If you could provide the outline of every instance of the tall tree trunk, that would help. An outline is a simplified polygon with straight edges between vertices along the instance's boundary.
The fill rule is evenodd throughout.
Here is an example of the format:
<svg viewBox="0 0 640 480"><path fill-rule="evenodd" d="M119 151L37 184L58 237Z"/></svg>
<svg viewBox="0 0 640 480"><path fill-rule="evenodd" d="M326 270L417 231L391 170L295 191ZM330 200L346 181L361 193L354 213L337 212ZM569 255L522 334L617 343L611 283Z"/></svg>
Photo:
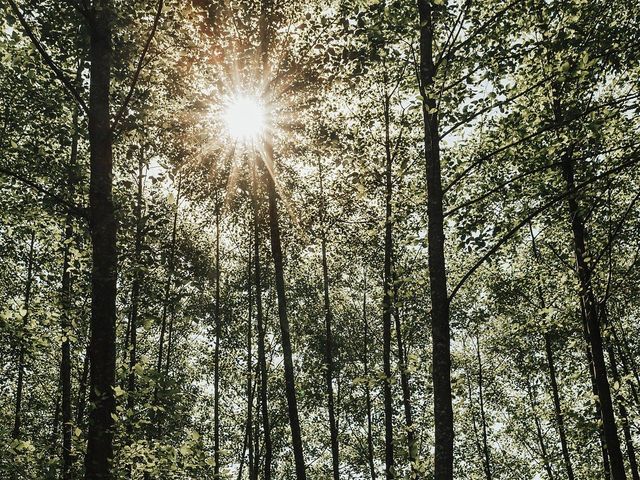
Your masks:
<svg viewBox="0 0 640 480"><path fill-rule="evenodd" d="M396 339L398 355L398 365L400 373L402 394L405 419L405 426L407 434L408 457L411 465L412 478L419 478L419 473L415 466L418 459L418 448L416 440L415 429L413 418L411 399L410 379L408 367L408 362L406 350L404 344L401 325L400 310L396 302L397 302L399 291L399 284L394 267L393 271L394 285L394 294L393 292L394 304L393 308L395 323Z"/></svg>
<svg viewBox="0 0 640 480"><path fill-rule="evenodd" d="M73 219L69 213L66 218L65 225L63 248L63 268L61 284L61 296L63 341L61 347L60 380L62 393L61 403L62 415L62 480L71 480L73 459L72 445L73 428L71 386L71 344L70 340L71 328L70 314L71 310L71 284L70 261L70 244L73 239ZM77 163L79 133L78 128L78 110L76 106L72 119L73 128L68 177L68 187L72 198L75 191L76 179L75 170ZM78 67L78 79L82 67Z"/></svg>
<svg viewBox="0 0 640 480"><path fill-rule="evenodd" d="M143 171L144 165L144 153L142 145L138 164L137 187L135 213L135 219L136 223L133 262L133 276L131 296L131 307L129 325L129 358L127 392L127 410L131 416L127 423L126 431L127 435L127 443L133 444L133 414L135 406L136 382L137 346L137 335L141 281L141 260L143 241L142 208L143 183L144 179ZM130 478L133 478L133 465L131 465L129 471Z"/></svg>
<svg viewBox="0 0 640 480"><path fill-rule="evenodd" d="M305 465L295 386L295 377L288 315L286 301L286 289L284 277L284 269L282 248L281 244L275 173L273 158L273 146L271 138L265 138L264 145L265 155L263 159L265 183L268 199L269 222L272 252L274 267L279 321L280 325L285 377L285 389L288 407L288 413L292 439L296 476L297 480L306 480L306 469Z"/></svg>
<svg viewBox="0 0 640 480"><path fill-rule="evenodd" d="M626 405L626 400L621 392L622 384L622 380L619 374L614 350L612 345L609 341L606 347L613 380L618 386L618 393L616 396L621 419L629 464L633 480L640 480L640 476L638 470L638 465L629 422L629 417ZM606 305L602 304L600 310L602 317L602 325L608 325L608 313L606 309Z"/></svg>
<svg viewBox="0 0 640 480"><path fill-rule="evenodd" d="M89 351L89 346L87 345L84 358L82 371L78 388L78 392L76 410L76 416L75 423L79 426L83 426L87 395L86 393L88 381L90 356Z"/></svg>
<svg viewBox="0 0 640 480"><path fill-rule="evenodd" d="M371 478L371 480L376 480L376 474L374 462L373 434L372 429L372 405L369 378L368 350L369 342L369 328L367 314L367 285L366 268L364 274L363 297L363 314L364 334L363 365L364 369L367 421L367 439L368 461Z"/></svg>
<svg viewBox="0 0 640 480"><path fill-rule="evenodd" d="M324 191L322 164L322 160L319 159L320 212L321 236L321 248L323 280L323 297L325 316L325 362L326 370L325 375L329 423L331 442L332 462L333 480L339 480L339 455L338 432L335 416L334 405L333 379L334 371L332 324L333 316L330 300L327 254L326 225Z"/></svg>
<svg viewBox="0 0 640 480"><path fill-rule="evenodd" d="M254 468L253 430L253 386L252 377L254 372L252 363L253 361L252 342L253 338L253 314L252 283L252 242L253 232L250 232L248 246L247 279L248 312L247 321L247 384L246 388L247 402L247 421L246 436L248 444L248 459L249 479L253 480L255 476Z"/></svg>
<svg viewBox="0 0 640 480"><path fill-rule="evenodd" d="M222 319L220 317L220 243L219 239L220 235L220 207L218 199L218 193L216 189L215 212L215 226L216 230L215 253L215 301L214 308L215 330L214 369L214 455L215 462L214 469L214 478L219 480L220 476L220 352L221 330Z"/></svg>
<svg viewBox="0 0 640 480"><path fill-rule="evenodd" d="M385 136L385 223L383 293L382 317L383 325L383 363L384 381L383 385L385 429L385 476L387 480L395 478L393 443L393 415L391 357L392 325L393 293L393 275L392 271L393 239L392 196L393 189L392 178L392 157L390 148L390 123L389 98L385 91L384 106Z"/></svg>
<svg viewBox="0 0 640 480"><path fill-rule="evenodd" d="M428 247L432 326L433 358L432 374L433 378L435 442L434 475L435 480L451 480L453 476L453 441L454 435L451 387L451 373L449 307L444 249L443 202L438 125L438 116L435 91L433 92L436 70L433 60L433 48L434 38L432 16L432 3L428 0L418 0L420 35L420 89L423 101L424 137L428 202L427 206L428 222Z"/></svg>
<svg viewBox="0 0 640 480"><path fill-rule="evenodd" d="M35 231L31 232L30 243L28 256L27 275L25 285L24 308L25 312L23 316L22 329L22 335L19 342L18 365L18 373L17 378L14 422L12 434L12 438L16 439L20 437L21 429L22 402L24 383L24 378L26 347L26 341L27 325L29 317L33 276L34 249L35 237Z"/></svg>
<svg viewBox="0 0 640 480"><path fill-rule="evenodd" d="M260 251L260 225L257 196L259 187L257 177L256 166L256 162L252 163L252 200L254 239L253 243L254 253L254 275L256 306L256 318L258 338L258 356L260 387L260 395L261 417L264 439L265 452L264 463L264 480L270 480L271 476L272 456L273 456L272 449L271 432L268 409L268 378L265 345L265 337L266 331L264 320L262 297L262 281Z"/></svg>
<svg viewBox="0 0 640 480"><path fill-rule="evenodd" d="M492 480L492 473L488 440L487 425L484 404L484 381L482 363L479 340L479 335L476 338L476 354L478 365L478 378L479 398L481 421L482 430L483 452L483 462L485 474L487 480Z"/></svg>
<svg viewBox="0 0 640 480"><path fill-rule="evenodd" d="M554 478L550 463L546 445L544 438L540 419L537 413L537 404L530 379L527 375L527 390L531 405L536 429L537 438L540 446L543 463L549 480L554 480Z"/></svg>
<svg viewBox="0 0 640 480"><path fill-rule="evenodd" d="M113 387L115 383L115 331L117 262L116 239L117 227L112 196L112 130L110 124L110 105L109 94L111 74L111 6L109 0L96 0L93 6L90 27L90 92L88 117L90 152L90 227L92 243L92 296L90 352L90 399L92 406L89 416L89 427L85 460L85 479L90 480L106 480L111 478L110 461L113 457L113 430L115 407Z"/></svg>
<svg viewBox="0 0 640 480"><path fill-rule="evenodd" d="M166 298L168 303L169 317L167 348L165 367L165 375L168 376L170 372L171 358L173 352L174 340L174 326L176 305L176 301L168 301L171 285L169 282ZM175 253L175 246L178 222L180 204L182 187L182 174L179 172L177 182L175 202L175 208L172 222L171 267L170 277L173 277ZM163 310L163 316L166 322L166 310Z"/></svg>
<svg viewBox="0 0 640 480"><path fill-rule="evenodd" d="M567 202L570 222L572 228L576 262L576 267L581 289L580 296L584 309L589 345L592 357L593 368L600 406L604 435L611 468L612 480L625 480L626 476L616 425L603 350L603 343L600 328L600 324L591 279L592 274L591 269L585 260L587 256L585 240L585 229L575 190L574 169L571 151L567 151L562 158L562 173L565 181L568 194ZM557 101L554 107L556 114L556 121L561 121L560 107Z"/></svg>
<svg viewBox="0 0 640 480"><path fill-rule="evenodd" d="M544 330L543 335L547 364L549 371L550 382L554 406L554 413L556 425L561 443L561 447L564 464L568 480L574 480L573 470L567 442L564 421L564 417L562 411L554 358L552 340L550 332ZM531 223L530 222L529 227L532 244L532 249L537 263L541 264L541 255L536 243ZM537 290L539 302L542 308L546 308L546 302L540 285L538 285Z"/></svg>

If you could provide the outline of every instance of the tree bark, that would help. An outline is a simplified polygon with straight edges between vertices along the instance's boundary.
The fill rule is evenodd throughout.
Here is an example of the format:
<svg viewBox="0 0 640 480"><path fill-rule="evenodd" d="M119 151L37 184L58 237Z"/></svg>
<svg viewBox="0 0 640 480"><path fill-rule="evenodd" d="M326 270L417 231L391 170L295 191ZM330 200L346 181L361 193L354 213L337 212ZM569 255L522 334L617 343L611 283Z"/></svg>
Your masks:
<svg viewBox="0 0 640 480"><path fill-rule="evenodd" d="M333 383L334 367L333 351L334 347L332 329L333 314L330 301L329 278L327 256L327 249L324 190L322 165L322 161L320 158L319 166L320 206L321 249L323 280L323 297L325 316L325 362L326 370L325 375L327 398L327 404L331 442L332 462L332 471L334 480L339 480L339 454L338 431L335 417Z"/></svg>
<svg viewBox="0 0 640 480"><path fill-rule="evenodd" d="M399 291L399 282L393 268L394 287L394 291L393 295L394 301L393 309L395 322L396 340L398 355L398 365L400 373L403 404L405 419L405 426L407 434L408 457L411 465L412 479L419 479L419 473L415 466L418 459L418 449L413 421L413 416L411 400L410 375L409 376L407 355L403 340L401 324L400 311L397 302Z"/></svg>
<svg viewBox="0 0 640 480"><path fill-rule="evenodd" d="M16 439L20 437L21 429L22 401L24 382L24 378L26 347L26 341L27 325L29 316L33 278L34 249L35 237L35 231L32 231L30 241L27 270L27 276L25 284L24 309L25 311L22 324L22 334L19 345L18 364L18 373L17 378L14 423L12 433L12 438Z"/></svg>
<svg viewBox="0 0 640 480"><path fill-rule="evenodd" d="M557 380L551 335L548 331L544 331L543 334L547 364L549 371L550 382L554 406L554 414L560 440L563 459L568 480L574 480L573 470L567 441L563 415L561 405L559 390ZM530 222L529 227L533 251L536 262L541 263L541 256L536 244L535 237ZM546 308L546 302L540 285L538 285L537 291L540 304L543 309Z"/></svg>
<svg viewBox="0 0 640 480"><path fill-rule="evenodd" d="M248 246L247 279L248 310L247 323L247 384L246 388L247 402L247 423L246 436L248 444L248 462L249 476L250 480L255 479L254 464L253 433L253 384L252 380L253 372L253 354L252 350L253 334L253 319L252 278L252 242L253 232L250 232Z"/></svg>
<svg viewBox="0 0 640 480"><path fill-rule="evenodd" d="M393 440L393 412L391 358L392 326L393 293L394 289L393 284L394 277L392 271L393 241L392 195L393 191L392 176L392 157L390 148L390 123L389 98L385 91L384 104L385 138L385 224L383 290L382 318L383 326L383 366L384 378L383 382L385 437L385 476L387 480L395 479Z"/></svg>
<svg viewBox="0 0 640 480"><path fill-rule="evenodd" d="M260 251L260 224L257 198L259 185L257 179L256 162L252 163L252 190L253 230L254 238L253 242L254 254L254 275L256 306L256 318L258 338L258 362L259 366L261 418L264 437L265 452L264 463L264 480L271 480L271 475L272 457L273 455L268 407L268 378L265 345L265 339L266 329L264 323L262 296L262 281Z"/></svg>
<svg viewBox="0 0 640 480"><path fill-rule="evenodd" d="M271 138L265 138L264 147L265 155L263 159L264 167L264 176L268 199L269 222L272 252L274 267L279 321L280 325L285 377L285 388L288 407L288 414L291 431L296 475L297 480L306 480L306 469L305 465L295 386L295 378L290 331L286 300L286 289L284 277L284 269L281 239L273 157L273 146Z"/></svg>
<svg viewBox="0 0 640 480"><path fill-rule="evenodd" d="M605 441L613 480L626 480L626 475L616 425L603 350L603 345L598 314L591 279L592 273L590 267L585 259L587 255L584 224L575 191L574 170L571 151L567 151L562 158L562 172L568 193L567 199L569 218L571 224L576 262L576 268L581 287L580 298L584 308L588 340L592 356L593 368L600 406ZM559 106L556 102L555 110L559 112ZM557 112L556 117L562 118Z"/></svg>
<svg viewBox="0 0 640 480"><path fill-rule="evenodd" d="M376 480L376 475L374 461L373 432L372 431L372 405L369 378L368 350L369 342L369 328L367 314L367 279L365 270L364 274L363 297L363 314L364 334L363 365L364 369L367 421L367 439L368 461L371 479Z"/></svg>
<svg viewBox="0 0 640 480"><path fill-rule="evenodd" d="M216 189L215 212L215 226L216 230L215 253L215 299L214 310L215 332L214 369L214 458L215 462L214 469L214 479L220 479L220 348L222 319L220 317L220 243L219 239L220 235L220 207Z"/></svg>
<svg viewBox="0 0 640 480"><path fill-rule="evenodd" d="M437 108L433 88L436 70L433 60L433 46L434 40L431 2L427 0L418 0L420 27L420 89L423 101L424 137L428 202L427 206L428 222L428 245L432 327L433 357L432 375L433 379L435 443L434 476L435 480L451 480L453 476L453 443L454 435L451 387L451 373L449 307L444 249L443 202Z"/></svg>
<svg viewBox="0 0 640 480"><path fill-rule="evenodd" d="M112 130L110 124L110 101L109 97L112 49L111 36L111 8L109 0L95 0L90 25L90 92L88 117L90 152L90 227L92 243L92 270L91 274L92 290L90 352L90 400L93 407L89 415L89 427L85 460L85 479L90 480L107 480L112 478L110 464L113 454L113 432L115 401L113 389L115 382L115 337L117 258L116 244L117 222L114 213L112 193L113 166L112 149Z"/></svg>
<svg viewBox="0 0 640 480"><path fill-rule="evenodd" d="M483 462L485 474L487 480L492 480L492 471L491 467L487 428L484 404L484 394L483 387L484 389L483 381L484 383L482 364L481 354L480 350L479 337L476 337L476 355L478 363L478 376L479 398L482 430L483 450Z"/></svg>
<svg viewBox="0 0 640 480"><path fill-rule="evenodd" d="M531 404L538 441L540 445L541 453L542 458L546 473L549 480L554 480L554 478L550 463L546 445L543 434L540 419L536 411L537 405L531 382L527 375L527 390Z"/></svg>

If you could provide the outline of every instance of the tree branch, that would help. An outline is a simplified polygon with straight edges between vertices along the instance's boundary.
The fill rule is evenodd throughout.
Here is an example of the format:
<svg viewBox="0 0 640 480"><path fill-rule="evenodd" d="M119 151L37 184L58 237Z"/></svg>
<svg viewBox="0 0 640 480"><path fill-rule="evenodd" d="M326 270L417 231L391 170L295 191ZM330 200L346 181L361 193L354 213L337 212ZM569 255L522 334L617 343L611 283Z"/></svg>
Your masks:
<svg viewBox="0 0 640 480"><path fill-rule="evenodd" d="M492 255L498 250L522 228L538 215L573 193L583 189L596 181L623 170L627 167L635 165L640 160L640 156L636 157L601 174L588 179L576 186L574 191L570 192L566 191L553 197L550 201L535 209L508 232L475 263L460 280L453 289L447 300L451 302L456 294L464 284L478 269Z"/></svg>
<svg viewBox="0 0 640 480"><path fill-rule="evenodd" d="M67 200L37 183L29 179L18 173L12 171L4 167L0 166L0 173L15 179L34 190L51 198L57 203L65 208L67 212L82 218L87 219L88 215L86 208L77 205Z"/></svg>
<svg viewBox="0 0 640 480"><path fill-rule="evenodd" d="M163 8L164 0L159 0L156 12L151 29L146 41L142 52L139 58L132 80L130 87L126 96L113 121L112 128L115 131L131 100L141 72L145 65L144 61L156 32Z"/></svg>
<svg viewBox="0 0 640 480"><path fill-rule="evenodd" d="M23 28L25 34L29 37L37 51L38 51L47 65L51 69L55 76L64 86L68 92L84 112L88 112L88 108L78 91L70 80L65 75L63 71L58 67L37 38L20 10L14 0L7 0L12 10L18 19Z"/></svg>

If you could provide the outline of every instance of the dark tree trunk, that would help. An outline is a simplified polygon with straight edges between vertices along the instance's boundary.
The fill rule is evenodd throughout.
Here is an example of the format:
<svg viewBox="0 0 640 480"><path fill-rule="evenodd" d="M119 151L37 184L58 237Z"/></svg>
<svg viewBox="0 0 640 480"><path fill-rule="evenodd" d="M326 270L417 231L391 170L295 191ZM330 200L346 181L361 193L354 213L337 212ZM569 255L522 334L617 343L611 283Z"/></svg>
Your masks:
<svg viewBox="0 0 640 480"><path fill-rule="evenodd" d="M451 480L453 476L453 440L454 436L451 388L451 367L450 344L449 306L444 250L443 203L438 125L438 117L435 92L432 93L436 71L433 59L433 45L434 41L431 2L427 0L418 0L420 28L420 88L423 100L424 137L428 202L427 206L428 222L428 243L433 352L433 364L432 369L434 396L435 453L434 464L434 480Z"/></svg>
<svg viewBox="0 0 640 480"><path fill-rule="evenodd" d="M606 347L613 380L618 386L618 393L616 397L620 414L620 418L622 425L629 464L633 480L640 480L640 476L638 470L638 465L629 421L629 417L626 405L627 402L620 390L622 387L622 380L619 374L616 358L612 344L609 342ZM600 310L602 317L602 325L608 325L608 314L606 309L606 305L602 304Z"/></svg>
<svg viewBox="0 0 640 480"><path fill-rule="evenodd" d="M215 332L214 369L214 457L215 461L214 470L214 479L220 479L220 352L221 330L222 320L220 314L220 244L219 240L220 234L220 207L216 190L215 213L215 225L216 231L215 254L215 299L214 310Z"/></svg>
<svg viewBox="0 0 640 480"><path fill-rule="evenodd" d="M544 438L540 419L536 411L537 408L537 404L530 379L527 376L527 391L531 404L534 421L536 428L536 434L540 447L543 463L549 480L554 480L554 478L549 460L546 444Z"/></svg>
<svg viewBox="0 0 640 480"><path fill-rule="evenodd" d="M256 305L256 318L258 338L258 362L260 385L260 396L261 418L264 437L264 445L265 449L264 458L264 480L271 480L272 448L271 433L268 406L268 378L265 345L265 337L266 331L264 320L262 298L262 282L260 252L260 218L257 198L259 186L257 179L256 165L254 161L252 168L252 201L254 238L253 242L254 254L254 274Z"/></svg>
<svg viewBox="0 0 640 480"><path fill-rule="evenodd" d="M484 381L482 363L479 340L479 337L476 337L476 353L478 364L478 385L480 410L482 431L483 453L483 462L485 474L487 480L492 480L492 473L488 441L487 426L484 404Z"/></svg>
<svg viewBox="0 0 640 480"><path fill-rule="evenodd" d="M367 286L366 269L364 274L363 297L363 311L364 339L363 360L365 384L367 421L367 439L368 461L371 478L372 480L376 480L376 475L374 461L373 434L372 431L372 405L369 378L368 350L369 342L369 328L367 314Z"/></svg>
<svg viewBox="0 0 640 480"><path fill-rule="evenodd" d="M109 0L96 0L92 13L89 57L91 61L89 111L88 117L90 152L90 227L92 243L92 292L90 354L90 386L89 391L92 408L89 414L89 425L85 463L85 479L90 480L105 480L111 478L110 462L113 457L113 415L115 411L115 401L113 389L115 382L115 331L117 262L116 239L117 227L112 196L112 130L110 124L110 103L109 94L111 74L111 9Z"/></svg>
<svg viewBox="0 0 640 480"><path fill-rule="evenodd" d="M22 408L22 400L24 384L24 378L26 347L26 330L30 309L31 293L33 281L33 270L34 252L35 232L32 230L30 241L27 270L27 276L25 284L25 290L24 305L25 313L23 317L22 328L22 336L20 343L18 357L18 370L16 390L15 410L14 417L14 424L12 434L12 438L16 439L20 437Z"/></svg>
<svg viewBox="0 0 640 480"><path fill-rule="evenodd" d="M581 289L580 295L584 310L589 345L592 357L593 369L600 407L605 441L613 480L626 480L626 474L618 437L610 390L605 363L600 325L591 279L592 274L591 269L585 259L587 255L585 240L585 229L575 190L574 171L572 156L570 151L562 156L562 172L568 193L567 199L570 223L572 228L576 261L576 267ZM560 108L556 106L556 113Z"/></svg>
<svg viewBox="0 0 640 480"><path fill-rule="evenodd" d="M87 393L86 393L88 381L89 365L90 360L89 347L87 346L83 363L83 367L79 384L76 411L76 418L75 423L79 426L83 425L84 421Z"/></svg>
<svg viewBox="0 0 640 480"><path fill-rule="evenodd" d="M393 191L392 176L392 160L389 131L390 127L389 97L385 93L384 104L385 138L385 223L383 293L382 317L383 327L383 363L384 381L383 385L385 429L385 476L387 480L395 479L393 441L393 412L391 358L392 327L393 293L394 289L392 267L393 243L392 195Z"/></svg>
<svg viewBox="0 0 640 480"><path fill-rule="evenodd" d="M327 256L327 250L324 191L322 165L322 160L319 160L320 211L321 235L321 247L323 282L323 297L325 316L325 361L326 371L325 375L327 396L327 403L331 443L333 480L339 480L339 455L338 432L335 416L333 384L334 366L333 352L334 346L333 342L332 327L333 314L330 301L329 278Z"/></svg>
<svg viewBox="0 0 640 480"><path fill-rule="evenodd" d="M418 457L418 449L413 421L411 398L410 378L408 368L407 353L404 344L401 325L400 310L396 302L398 298L399 290L399 282L395 274L395 267L394 269L394 292L393 297L395 301L393 309L395 322L396 339L398 355L398 365L400 373L402 394L405 419L405 426L407 434L408 457L411 465L412 477L410 478L416 479L420 477L419 471L415 468Z"/></svg>
<svg viewBox="0 0 640 480"><path fill-rule="evenodd" d="M173 335L175 316L176 301L170 301L169 298L171 286L171 280L173 276L175 260L175 248L178 222L182 182L182 175L178 174L177 188L175 200L176 201L172 224L171 257L170 276L165 297L168 304L169 318L167 348L165 367L165 375L168 376L170 372L171 360L171 356L173 352L174 339ZM163 309L163 317L166 323L167 311Z"/></svg>
<svg viewBox="0 0 640 480"><path fill-rule="evenodd" d="M264 143L265 153L263 161L265 165L264 176L268 199L269 221L272 252L274 267L279 319L283 354L285 379L285 388L288 407L288 413L292 439L292 444L295 462L296 478L300 480L306 480L306 469L305 465L295 386L295 378L290 331L286 300L286 289L284 277L284 269L279 220L275 174L273 158L273 147L271 138L267 138Z"/></svg>
<svg viewBox="0 0 640 480"><path fill-rule="evenodd" d="M574 480L573 470L567 442L564 421L564 417L562 411L558 384L557 379L551 334L547 330L543 334L547 364L549 371L550 382L554 406L554 413L556 425L560 440L563 459L568 480ZM537 262L541 263L541 256L536 244L531 224L529 224L533 252ZM537 291L540 304L543 309L546 307L545 299L540 285L538 285Z"/></svg>
<svg viewBox="0 0 640 480"><path fill-rule="evenodd" d="M143 185L144 177L143 172L144 162L142 146L138 164L137 187L135 211L135 219L136 223L133 262L133 276L131 296L131 308L129 318L129 357L127 391L127 410L131 416L128 420L126 430L128 444L133 444L133 414L135 406L136 384L137 344L137 335L142 268L141 259L143 243L142 206ZM133 465L131 465L129 471L130 479L133 475Z"/></svg>
<svg viewBox="0 0 640 480"><path fill-rule="evenodd" d="M253 354L252 350L253 332L253 319L252 278L252 242L253 232L250 232L248 246L247 279L248 312L247 321L247 384L246 388L247 402L247 416L246 437L248 444L248 462L249 476L250 480L255 478L254 466L253 429L253 384L252 380L253 372Z"/></svg>

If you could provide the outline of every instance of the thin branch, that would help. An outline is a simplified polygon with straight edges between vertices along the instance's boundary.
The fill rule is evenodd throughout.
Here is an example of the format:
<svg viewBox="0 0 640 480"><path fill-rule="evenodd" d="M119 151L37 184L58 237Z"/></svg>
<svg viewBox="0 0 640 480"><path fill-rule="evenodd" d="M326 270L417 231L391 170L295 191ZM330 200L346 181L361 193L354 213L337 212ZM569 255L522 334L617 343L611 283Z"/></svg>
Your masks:
<svg viewBox="0 0 640 480"><path fill-rule="evenodd" d="M486 261L522 228L538 215L573 193L583 189L595 182L612 174L619 172L627 167L635 165L640 159L640 155L638 157L623 163L599 175L597 175L577 185L574 190L570 192L566 191L553 197L550 201L535 209L508 232L475 263L464 275L456 285L449 296L448 300L450 303L456 294L464 284L478 269Z"/></svg>
<svg viewBox="0 0 640 480"><path fill-rule="evenodd" d="M44 61L53 72L55 76L64 86L68 92L78 104L85 113L88 112L88 108L77 89L76 89L71 81L66 77L64 73L56 64L40 42L27 22L23 14L13 0L7 0L12 10L18 19L23 28L25 34L29 37L37 51L40 53Z"/></svg>
<svg viewBox="0 0 640 480"><path fill-rule="evenodd" d="M159 0L156 12L151 29L146 41L142 52L138 60L137 66L132 79L130 87L126 96L113 121L112 128L115 131L131 100L141 72L145 64L145 58L149 49L156 32L162 12L164 0Z"/></svg>
<svg viewBox="0 0 640 480"><path fill-rule="evenodd" d="M65 208L68 212L85 219L89 217L88 216L86 208L81 207L67 200L37 183L29 179L18 173L12 171L4 167L0 166L0 173L15 179L34 190L51 198L57 203Z"/></svg>

